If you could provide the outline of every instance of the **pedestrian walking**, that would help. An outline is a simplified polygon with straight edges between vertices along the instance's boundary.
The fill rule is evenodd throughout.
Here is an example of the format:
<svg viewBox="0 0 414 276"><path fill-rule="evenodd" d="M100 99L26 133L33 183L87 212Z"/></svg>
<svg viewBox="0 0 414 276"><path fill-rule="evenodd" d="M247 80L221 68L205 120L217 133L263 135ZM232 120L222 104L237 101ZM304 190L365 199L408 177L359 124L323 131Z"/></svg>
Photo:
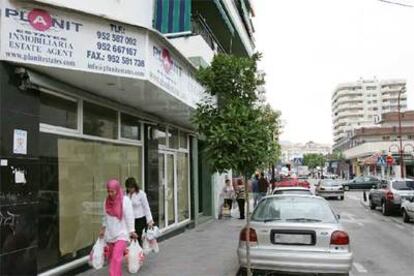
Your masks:
<svg viewBox="0 0 414 276"><path fill-rule="evenodd" d="M265 177L263 172L262 171L259 181L259 190L260 196L259 201L260 201L262 197L266 196L269 187L269 183L268 181Z"/></svg>
<svg viewBox="0 0 414 276"><path fill-rule="evenodd" d="M242 180L240 179L237 180L236 193L236 199L238 204L240 215L240 219L245 219L245 188Z"/></svg>
<svg viewBox="0 0 414 276"><path fill-rule="evenodd" d="M224 205L227 205L230 210L232 209L232 204L235 197L235 192L230 180L231 179L226 179L225 182L225 186L224 186L222 191L222 195L224 199Z"/></svg>
<svg viewBox="0 0 414 276"><path fill-rule="evenodd" d="M256 206L259 201L260 192L259 189L259 175L260 174L256 173L253 179L252 184L252 188L254 203L254 207L256 207Z"/></svg>
<svg viewBox="0 0 414 276"><path fill-rule="evenodd" d="M129 198L125 196L119 181L115 179L112 179L107 182L106 186L108 195L104 203L104 213L103 224L99 236L106 240L109 250L108 254L109 262L109 276L122 276L122 261L124 252L127 246L127 242L131 239L136 239L137 235L134 228L134 220L132 204Z"/></svg>
<svg viewBox="0 0 414 276"><path fill-rule="evenodd" d="M138 240L140 245L142 246L142 233L144 229L147 230L148 228L153 226L153 219L150 208L147 196L145 192L141 190L137 183L135 178L131 177L125 181L125 185L130 199L132 203L134 218L135 230L138 236Z"/></svg>

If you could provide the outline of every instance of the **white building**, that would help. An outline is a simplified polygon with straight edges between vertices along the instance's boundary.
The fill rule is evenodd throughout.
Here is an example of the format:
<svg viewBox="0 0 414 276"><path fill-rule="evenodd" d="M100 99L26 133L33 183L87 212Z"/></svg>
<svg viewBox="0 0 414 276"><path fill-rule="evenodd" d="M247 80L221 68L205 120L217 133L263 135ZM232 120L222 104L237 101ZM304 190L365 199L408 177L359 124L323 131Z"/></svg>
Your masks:
<svg viewBox="0 0 414 276"><path fill-rule="evenodd" d="M319 154L326 155L331 153L331 146L326 144L321 144L310 141L304 144L300 143L296 143L284 142L280 142L281 148L281 161L284 163L290 163L296 158L303 158L304 154Z"/></svg>
<svg viewBox="0 0 414 276"><path fill-rule="evenodd" d="M344 144L346 144L350 133L353 129L372 126L380 119L382 114L391 111L397 111L398 107L398 96L401 91L401 110L404 111L407 107L406 81L398 79L386 80L378 80L375 78L371 80L365 80L361 79L355 82L345 83L339 84L332 94L332 115L334 142L334 149L341 149Z"/></svg>

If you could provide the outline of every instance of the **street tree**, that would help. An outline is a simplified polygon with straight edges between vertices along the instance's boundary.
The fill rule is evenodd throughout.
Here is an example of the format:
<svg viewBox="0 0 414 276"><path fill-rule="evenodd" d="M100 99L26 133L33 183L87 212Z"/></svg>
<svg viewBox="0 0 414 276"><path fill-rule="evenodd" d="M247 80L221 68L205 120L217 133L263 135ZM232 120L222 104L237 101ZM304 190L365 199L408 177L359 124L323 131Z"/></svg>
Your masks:
<svg viewBox="0 0 414 276"><path fill-rule="evenodd" d="M247 270L250 276L250 229L248 179L257 169L277 160L279 156L279 147L277 141L277 136L279 132L279 120L280 114L267 105L258 101L257 93L257 86L263 84L263 80L257 78L257 62L260 58L260 53L247 58L224 54L220 54L215 56L210 66L199 70L197 77L205 89L206 97L204 101L199 103L193 119L198 131L203 138L205 145L205 150L208 161L212 168L220 173L232 170L243 175L247 201L246 232L247 240L246 244ZM213 100L215 95L217 101Z"/></svg>
<svg viewBox="0 0 414 276"><path fill-rule="evenodd" d="M326 158L321 154L312 153L308 154L304 154L303 159L303 164L311 169L313 169L319 166L322 167L323 167L326 161Z"/></svg>

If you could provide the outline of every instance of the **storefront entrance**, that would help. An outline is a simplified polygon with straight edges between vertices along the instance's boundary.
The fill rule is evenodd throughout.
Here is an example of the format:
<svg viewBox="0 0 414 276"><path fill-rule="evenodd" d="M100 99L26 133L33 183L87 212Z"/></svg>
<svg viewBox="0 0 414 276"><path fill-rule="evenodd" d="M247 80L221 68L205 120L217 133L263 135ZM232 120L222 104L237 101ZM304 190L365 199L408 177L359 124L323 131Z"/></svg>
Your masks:
<svg viewBox="0 0 414 276"><path fill-rule="evenodd" d="M176 153L164 152L159 152L159 204L160 202L159 211L159 226L162 228L166 228L177 223L177 187L176 178L177 172L176 157Z"/></svg>

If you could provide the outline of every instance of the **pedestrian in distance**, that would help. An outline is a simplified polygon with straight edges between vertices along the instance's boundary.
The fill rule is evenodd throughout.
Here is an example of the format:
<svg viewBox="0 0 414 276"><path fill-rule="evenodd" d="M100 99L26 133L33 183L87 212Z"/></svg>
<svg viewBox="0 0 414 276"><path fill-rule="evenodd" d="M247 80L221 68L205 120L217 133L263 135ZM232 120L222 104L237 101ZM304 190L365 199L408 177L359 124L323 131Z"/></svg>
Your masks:
<svg viewBox="0 0 414 276"><path fill-rule="evenodd" d="M224 199L224 205L227 205L230 210L232 209L232 205L233 201L235 198L235 192L230 180L231 179L226 179L225 181L225 185L223 188L222 193L221 193Z"/></svg>
<svg viewBox="0 0 414 276"><path fill-rule="evenodd" d="M265 177L263 172L262 171L259 181L259 190L260 196L259 201L260 201L262 197L266 196L269 187L269 183L268 181Z"/></svg>
<svg viewBox="0 0 414 276"><path fill-rule="evenodd" d="M147 196L145 192L141 190L137 183L135 178L131 177L125 181L125 185L128 193L128 197L129 197L132 203L133 213L135 221L134 222L136 232L138 236L138 240L140 245L142 246L142 233L144 229L147 230L148 228L153 226L153 219L148 201Z"/></svg>
<svg viewBox="0 0 414 276"><path fill-rule="evenodd" d="M245 188L242 180L240 179L237 180L236 193L236 198L238 205L240 214L240 218L238 219L245 219L245 199L246 197L245 192Z"/></svg>
<svg viewBox="0 0 414 276"><path fill-rule="evenodd" d="M252 184L252 189L254 202L254 206L255 208L259 200L260 195L259 186L259 175L260 174L256 173L253 179Z"/></svg>
<svg viewBox="0 0 414 276"><path fill-rule="evenodd" d="M133 208L130 200L124 193L119 181L115 179L111 179L106 183L107 193L107 197L104 203L104 213L103 224L99 236L106 240L109 250L108 254L109 262L109 276L122 276L122 261L124 252L130 239L137 239L137 235L135 231L134 224Z"/></svg>

